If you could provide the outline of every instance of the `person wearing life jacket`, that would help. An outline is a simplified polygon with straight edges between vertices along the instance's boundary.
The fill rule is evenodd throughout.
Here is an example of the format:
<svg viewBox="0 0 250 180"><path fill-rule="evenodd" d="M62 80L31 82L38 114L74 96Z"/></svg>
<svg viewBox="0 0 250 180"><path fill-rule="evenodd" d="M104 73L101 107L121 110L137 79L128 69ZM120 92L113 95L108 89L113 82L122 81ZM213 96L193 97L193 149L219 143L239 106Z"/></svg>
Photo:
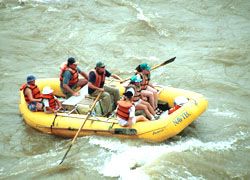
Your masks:
<svg viewBox="0 0 250 180"><path fill-rule="evenodd" d="M131 91L133 94L133 101L135 105L135 109L138 110L143 110L145 113L147 118L151 120L159 119L158 118L158 117L155 113L154 109L152 107L147 101L143 100L143 95L141 93L141 88L140 84L142 80L141 78L136 75L134 75L130 78L130 82L126 88L126 91Z"/></svg>
<svg viewBox="0 0 250 180"><path fill-rule="evenodd" d="M156 110L158 103L158 92L155 88L150 82L150 73L151 67L146 63L145 63L138 65L136 68L136 74L141 77L142 80L141 85L142 90L141 92L144 96L148 98L149 103L150 103L154 110Z"/></svg>
<svg viewBox="0 0 250 180"><path fill-rule="evenodd" d="M52 90L49 86L46 86L43 88L42 95L43 100L42 101L44 105L44 112L49 113L55 113L60 109L62 108L62 105L60 101L55 97L53 93L53 88Z"/></svg>
<svg viewBox="0 0 250 180"><path fill-rule="evenodd" d="M127 127L131 128L134 123L141 121L149 121L148 119L141 115L137 116L135 116L135 106L133 103L133 94L131 91L127 91L122 95L124 95L122 99L117 102L117 106L116 113L118 122L120 126Z"/></svg>
<svg viewBox="0 0 250 180"><path fill-rule="evenodd" d="M28 75L27 78L27 83L25 83L21 86L20 90L23 91L24 96L25 100L26 101L28 105L28 109L31 111L35 112L37 111L41 111L43 108L42 100L39 88L37 86L35 83L36 77L33 75Z"/></svg>
<svg viewBox="0 0 250 180"><path fill-rule="evenodd" d="M101 108L102 106L104 116L108 116L116 107L117 102L120 98L119 91L119 89L109 86L105 84L105 78L108 77L112 77L118 80L122 80L121 79L118 75L114 74L111 74L107 69L106 71L105 64L102 62L97 62L95 68L89 72L88 87L88 91L89 95L95 97L101 92L103 92L100 98L102 99L101 104ZM113 96L113 98L114 102L112 104L111 100L111 96Z"/></svg>
<svg viewBox="0 0 250 180"><path fill-rule="evenodd" d="M180 108L186 103L188 102L188 99L185 97L183 96L179 96L175 98L174 103L174 107L172 107L172 108L168 110L168 114L172 114L172 113Z"/></svg>
<svg viewBox="0 0 250 180"><path fill-rule="evenodd" d="M71 58L68 58L67 63L63 63L61 66L60 75L60 86L62 90L66 97L67 98L68 98L73 95L74 96L78 96L80 95L79 92L73 91L79 87L81 88L85 86L88 82L88 75L77 66L77 63L73 57L69 57ZM79 79L79 74L83 76L85 78L83 79Z"/></svg>

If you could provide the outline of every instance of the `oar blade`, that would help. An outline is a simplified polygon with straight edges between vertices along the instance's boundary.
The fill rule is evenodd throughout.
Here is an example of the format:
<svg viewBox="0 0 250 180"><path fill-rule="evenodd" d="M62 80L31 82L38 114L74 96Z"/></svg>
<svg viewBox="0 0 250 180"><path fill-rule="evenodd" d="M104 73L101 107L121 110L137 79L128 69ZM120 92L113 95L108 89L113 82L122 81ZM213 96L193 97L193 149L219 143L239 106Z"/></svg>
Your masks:
<svg viewBox="0 0 250 180"><path fill-rule="evenodd" d="M154 70L167 64L173 62L176 58L177 57L172 57L174 58L169 59L162 63L152 67L151 70Z"/></svg>
<svg viewBox="0 0 250 180"><path fill-rule="evenodd" d="M73 144L74 143L71 143L68 149L62 159L60 163L59 164L59 165L62 164L67 155L71 148Z"/></svg>
<svg viewBox="0 0 250 180"><path fill-rule="evenodd" d="M177 58L175 57L174 57L170 59L165 61L165 62L161 64L164 65L165 65L172 62Z"/></svg>

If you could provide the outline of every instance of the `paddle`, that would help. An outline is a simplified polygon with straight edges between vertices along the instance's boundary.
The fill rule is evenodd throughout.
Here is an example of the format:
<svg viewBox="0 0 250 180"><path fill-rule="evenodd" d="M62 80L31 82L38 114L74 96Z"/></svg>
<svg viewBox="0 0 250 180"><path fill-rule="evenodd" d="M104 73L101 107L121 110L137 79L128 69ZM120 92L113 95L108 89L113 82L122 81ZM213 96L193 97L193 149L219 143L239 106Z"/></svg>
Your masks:
<svg viewBox="0 0 250 180"><path fill-rule="evenodd" d="M81 126L78 130L76 134L71 142L71 143L63 158L59 164L59 165L62 164L67 155L74 143L79 134L83 127L86 121L89 117L91 114L91 113L100 97L102 93L103 92L99 92L98 96L96 98L87 114L87 115L83 122Z"/></svg>
<svg viewBox="0 0 250 180"><path fill-rule="evenodd" d="M173 57L173 58L167 60L160 64L156 65L151 68L151 71L156 69L169 63L173 62L176 58L177 57ZM127 78L119 82L122 83L128 81L130 78L131 77Z"/></svg>

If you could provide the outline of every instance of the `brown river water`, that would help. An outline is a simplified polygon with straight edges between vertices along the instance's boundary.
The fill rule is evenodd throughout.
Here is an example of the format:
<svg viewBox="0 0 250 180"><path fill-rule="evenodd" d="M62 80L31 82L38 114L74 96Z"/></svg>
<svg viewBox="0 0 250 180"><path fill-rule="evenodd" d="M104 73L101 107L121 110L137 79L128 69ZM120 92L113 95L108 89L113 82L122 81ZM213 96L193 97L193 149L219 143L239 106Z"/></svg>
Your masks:
<svg viewBox="0 0 250 180"><path fill-rule="evenodd" d="M0 107L0 179L250 179L250 108L250 0L192 0L188 1L180 0L26 0L22 2L14 0L0 0L0 88L2 105ZM110 71L125 78L132 74L133 70L139 63L146 62L153 66L175 56L177 57L174 62L152 72L152 81L159 84L176 87L193 91L200 93L207 97L209 104L208 110L183 132L176 137L162 143L152 144L141 141L92 136L79 138L64 163L58 166L71 140L43 134L32 129L23 122L18 110L19 94L19 88L26 78L27 74L34 74L39 78L58 77L60 64L70 56L77 57L82 69L86 71L92 69L97 61L104 61Z"/></svg>

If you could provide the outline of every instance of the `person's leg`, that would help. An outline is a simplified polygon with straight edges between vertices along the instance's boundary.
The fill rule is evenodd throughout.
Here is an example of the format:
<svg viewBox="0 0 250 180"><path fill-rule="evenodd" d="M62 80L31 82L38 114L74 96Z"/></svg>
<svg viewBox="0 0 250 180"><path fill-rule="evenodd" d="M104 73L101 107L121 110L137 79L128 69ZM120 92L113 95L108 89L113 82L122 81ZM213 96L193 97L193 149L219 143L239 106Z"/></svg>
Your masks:
<svg viewBox="0 0 250 180"><path fill-rule="evenodd" d="M144 121L145 122L150 120L148 119L142 115L140 115L135 117L136 118L136 122Z"/></svg>
<svg viewBox="0 0 250 180"><path fill-rule="evenodd" d="M105 85L104 88L104 90L110 94L112 97L113 95L113 101L114 99L113 106L113 110L116 109L118 99L119 101L120 99L119 89L109 86Z"/></svg>
<svg viewBox="0 0 250 180"><path fill-rule="evenodd" d="M88 82L88 80L86 79L79 79L77 83L77 87L80 87L81 88L85 86Z"/></svg>
<svg viewBox="0 0 250 180"><path fill-rule="evenodd" d="M145 105L149 111L152 115L155 115L155 112L151 105L147 102L146 101L142 101L141 104Z"/></svg>
<svg viewBox="0 0 250 180"><path fill-rule="evenodd" d="M138 104L135 106L136 110L143 110L145 113L148 119L152 120L152 118L155 118L153 116L149 111L146 105L139 103L141 104Z"/></svg>
<svg viewBox="0 0 250 180"><path fill-rule="evenodd" d="M106 116L107 114L112 112L111 98L109 93L107 92L103 92L100 98L101 100L101 106L103 110L103 115ZM91 96L96 97L97 97L100 91L97 91L97 90L91 94Z"/></svg>
<svg viewBox="0 0 250 180"><path fill-rule="evenodd" d="M32 102L28 104L28 109L33 112L39 111L43 111L43 104L39 102Z"/></svg>
<svg viewBox="0 0 250 180"><path fill-rule="evenodd" d="M157 90L149 86L147 86L147 90L152 92L153 93L155 106L156 108L158 105L158 94Z"/></svg>
<svg viewBox="0 0 250 180"><path fill-rule="evenodd" d="M72 94L63 88L61 86L61 89L63 93L64 94L66 99L70 98L72 95ZM75 86L70 86L71 89L75 91L77 88L77 84L73 85Z"/></svg>
<svg viewBox="0 0 250 180"><path fill-rule="evenodd" d="M37 101L36 106L37 111L43 111L43 104L39 102L38 103Z"/></svg>
<svg viewBox="0 0 250 180"><path fill-rule="evenodd" d="M71 93L70 93L63 88L61 88L61 90L65 96L66 100L67 99L72 96Z"/></svg>
<svg viewBox="0 0 250 180"><path fill-rule="evenodd" d="M147 90L143 90L141 91L142 95L147 97L150 104L153 108L154 110L156 108L155 103L155 98L153 92Z"/></svg>
<svg viewBox="0 0 250 180"><path fill-rule="evenodd" d="M27 106L30 111L35 112L37 111L37 105L36 107L37 102L32 102L27 105L29 106Z"/></svg>
<svg viewBox="0 0 250 180"><path fill-rule="evenodd" d="M111 97L109 93L107 92L103 92L102 96L103 95L102 101L104 102L102 102L103 106L102 105L104 112L107 112L103 114L105 115L105 116L110 113L112 112L112 106Z"/></svg>

